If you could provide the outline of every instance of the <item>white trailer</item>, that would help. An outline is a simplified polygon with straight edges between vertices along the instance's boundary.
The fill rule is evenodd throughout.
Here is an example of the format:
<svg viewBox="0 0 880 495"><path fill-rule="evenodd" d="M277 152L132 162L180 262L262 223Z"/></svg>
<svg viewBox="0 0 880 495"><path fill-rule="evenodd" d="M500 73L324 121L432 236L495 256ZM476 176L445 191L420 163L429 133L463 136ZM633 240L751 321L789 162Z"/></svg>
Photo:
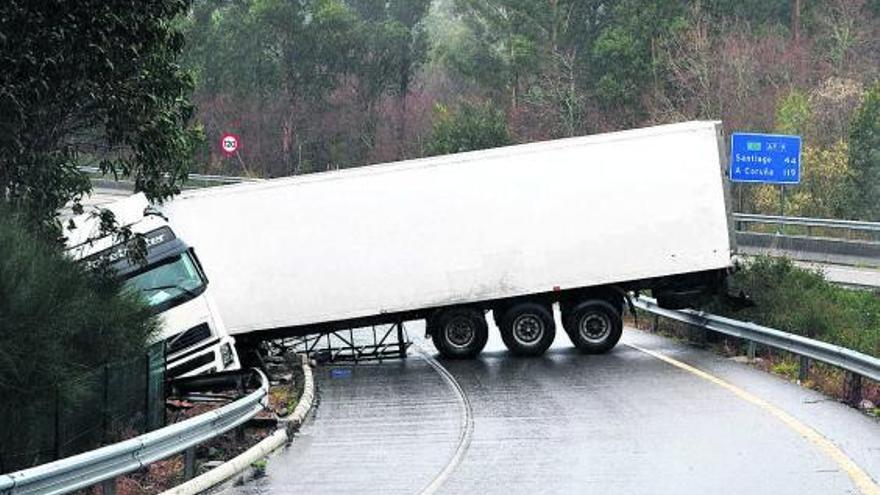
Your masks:
<svg viewBox="0 0 880 495"><path fill-rule="evenodd" d="M200 248L200 255L210 274L221 318L240 342L426 317L427 328L441 354L452 357L471 357L480 352L487 338L486 311L492 310L507 347L521 355L541 355L556 335L550 304L560 302L565 329L576 346L586 352L605 352L620 339L623 295L628 290L651 289L666 306L680 306L689 297L718 285L731 263L731 242L724 148L720 122L691 122L679 124L515 146L186 192L162 208L177 232Z"/></svg>

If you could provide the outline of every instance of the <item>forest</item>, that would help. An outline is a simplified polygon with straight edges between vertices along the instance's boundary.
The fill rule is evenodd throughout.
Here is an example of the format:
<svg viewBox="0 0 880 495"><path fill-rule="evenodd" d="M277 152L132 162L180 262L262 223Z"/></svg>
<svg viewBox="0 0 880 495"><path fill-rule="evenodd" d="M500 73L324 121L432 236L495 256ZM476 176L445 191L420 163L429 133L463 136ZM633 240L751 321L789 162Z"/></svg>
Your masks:
<svg viewBox="0 0 880 495"><path fill-rule="evenodd" d="M203 172L272 177L306 173L509 144L588 134L693 119L722 119L726 131L774 132L804 136L802 184L786 188L786 215L880 219L880 0L833 0L818 2L793 0L385 0L197 0L184 22L183 65L195 75L194 104L206 137L196 161ZM736 184L733 195L738 211L778 213L780 204L778 188ZM243 145L236 157L225 158L217 144L225 131L239 134Z"/></svg>

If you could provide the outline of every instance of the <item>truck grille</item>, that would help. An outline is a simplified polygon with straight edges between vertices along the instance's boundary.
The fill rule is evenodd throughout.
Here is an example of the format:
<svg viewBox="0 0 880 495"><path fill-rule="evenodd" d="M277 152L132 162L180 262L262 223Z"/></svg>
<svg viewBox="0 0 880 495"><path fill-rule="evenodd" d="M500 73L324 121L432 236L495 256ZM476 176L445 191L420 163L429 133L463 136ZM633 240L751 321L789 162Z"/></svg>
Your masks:
<svg viewBox="0 0 880 495"><path fill-rule="evenodd" d="M178 366L176 366L167 370L168 378L169 379L175 378L201 367L214 361L214 352L208 352L208 353L198 356Z"/></svg>
<svg viewBox="0 0 880 495"><path fill-rule="evenodd" d="M182 334L178 336L171 338L166 349L166 354L170 355L193 346L211 337L211 332L207 323L203 323L189 329Z"/></svg>

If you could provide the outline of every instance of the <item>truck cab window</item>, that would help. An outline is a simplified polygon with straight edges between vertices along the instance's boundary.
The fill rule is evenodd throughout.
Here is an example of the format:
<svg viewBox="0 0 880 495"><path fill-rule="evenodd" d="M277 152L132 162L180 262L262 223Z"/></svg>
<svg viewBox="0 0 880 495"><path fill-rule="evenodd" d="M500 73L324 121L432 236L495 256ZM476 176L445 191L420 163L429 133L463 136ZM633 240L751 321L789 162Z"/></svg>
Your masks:
<svg viewBox="0 0 880 495"><path fill-rule="evenodd" d="M162 310L198 296L204 289L205 282L189 252L185 252L175 257L165 260L159 264L150 267L145 271L135 274L126 281L126 286L143 294L150 306L156 308L162 306Z"/></svg>

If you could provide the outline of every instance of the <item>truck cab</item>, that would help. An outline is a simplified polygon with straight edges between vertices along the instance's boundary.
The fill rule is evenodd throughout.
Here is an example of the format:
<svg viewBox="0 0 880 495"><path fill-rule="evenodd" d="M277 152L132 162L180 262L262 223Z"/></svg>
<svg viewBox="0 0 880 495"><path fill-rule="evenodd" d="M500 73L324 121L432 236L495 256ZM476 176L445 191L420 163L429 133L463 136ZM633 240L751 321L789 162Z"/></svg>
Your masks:
<svg viewBox="0 0 880 495"><path fill-rule="evenodd" d="M102 233L99 219L94 212L78 215L70 219L65 227L68 255L92 268L104 263L124 281L125 286L140 293L161 321L162 332L156 339L165 343L166 363L166 377L172 378L239 369L240 365L232 337L228 334L211 296L209 280L193 248L180 239L161 215L151 209L148 201L143 194L137 194L102 207L112 212L118 226L130 229L132 234L142 236L146 249L141 260L135 261L129 252L129 244L120 240L117 235Z"/></svg>

